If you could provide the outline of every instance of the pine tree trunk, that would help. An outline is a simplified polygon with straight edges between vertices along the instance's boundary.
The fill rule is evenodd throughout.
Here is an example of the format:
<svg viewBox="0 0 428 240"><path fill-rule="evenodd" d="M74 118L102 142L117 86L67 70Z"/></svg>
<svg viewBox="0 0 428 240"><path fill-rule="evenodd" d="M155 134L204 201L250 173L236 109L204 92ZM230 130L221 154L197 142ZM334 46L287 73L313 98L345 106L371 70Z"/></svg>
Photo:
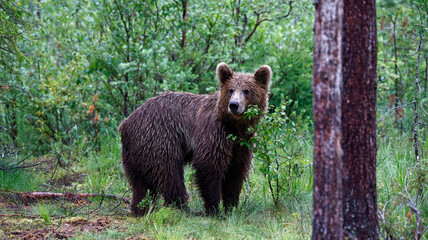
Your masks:
<svg viewBox="0 0 428 240"><path fill-rule="evenodd" d="M342 74L341 51L341 41L343 9L342 1L320 0L315 3L316 12L315 21L314 63L313 72L313 100L314 122L314 159L313 222L312 239L343 239L342 193L341 140L341 88Z"/></svg>
<svg viewBox="0 0 428 240"><path fill-rule="evenodd" d="M377 55L376 20L376 7L375 0L370 0L361 2L344 0L343 41L342 49L343 59L342 121L343 173L343 212L345 236L350 235L358 239L378 239L377 201L376 188L376 90L377 86L376 79Z"/></svg>

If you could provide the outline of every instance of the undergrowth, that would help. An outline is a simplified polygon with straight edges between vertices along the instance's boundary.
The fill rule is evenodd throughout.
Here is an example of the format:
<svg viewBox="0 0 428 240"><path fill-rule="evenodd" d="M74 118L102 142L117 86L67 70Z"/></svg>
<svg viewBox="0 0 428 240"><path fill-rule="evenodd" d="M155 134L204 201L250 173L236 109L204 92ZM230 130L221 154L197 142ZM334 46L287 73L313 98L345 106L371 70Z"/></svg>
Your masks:
<svg viewBox="0 0 428 240"><path fill-rule="evenodd" d="M131 237L137 238L164 239L309 239L311 235L312 203L312 137L307 125L294 124L289 118L283 125L277 123L278 119L283 118L282 109L277 109L259 130L264 130L267 135L272 127L268 121L283 127L270 144L279 148L274 152L272 146L257 144L273 154L284 155L291 149L296 149L295 154L281 164L285 172L278 171L275 161L271 163L274 168L266 168L262 153L256 152L249 180L245 182L241 194L239 206L230 213L219 218L213 218L192 214L203 210L203 202L194 183L194 170L190 167L186 167L185 181L190 197L188 205L191 213L164 206L159 202L148 215L138 218L133 217L130 213L128 205L118 200L106 199L99 197L80 202L73 202L62 200L42 201L25 206L19 199L0 198L1 214L21 216L6 219L0 226L0 237L9 238L12 231L31 231L31 229L61 229L65 226L74 227L72 218L78 218L88 226L88 230L72 232L71 239L123 239ZM4 193L12 192L37 191L114 194L127 197L131 196L120 162L121 147L118 135L111 132L99 138L98 148L91 148L77 141L66 166L55 164L55 156L49 155L34 158L34 161L47 160L42 164L35 167L11 171L0 171L0 190ZM381 127L378 132L377 176L379 217L381 234L397 237L411 238L418 226L417 215L413 214L409 206L409 200L418 200L416 207L420 213L419 217L426 226L428 217L427 184L426 170L427 158L423 156L417 166L413 157L413 146L411 134L396 129L388 130L388 135ZM271 176L284 180L281 186L283 191L273 192L268 182L276 179ZM101 220L108 219L109 224L102 225L102 231L93 231L91 227ZM422 131L421 136L421 147L423 154L427 154L428 144ZM292 131L293 138L285 135L284 131ZM28 222L21 221L28 216ZM299 171L293 172L296 168L296 163ZM426 234L420 238L427 239Z"/></svg>

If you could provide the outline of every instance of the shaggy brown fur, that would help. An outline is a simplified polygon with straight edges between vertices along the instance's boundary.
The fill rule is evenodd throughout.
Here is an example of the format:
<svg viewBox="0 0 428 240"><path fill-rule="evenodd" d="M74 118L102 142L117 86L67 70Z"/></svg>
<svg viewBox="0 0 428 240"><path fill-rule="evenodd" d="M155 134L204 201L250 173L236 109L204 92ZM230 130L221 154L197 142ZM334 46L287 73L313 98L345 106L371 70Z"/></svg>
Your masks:
<svg viewBox="0 0 428 240"><path fill-rule="evenodd" d="M219 214L220 197L227 212L238 203L241 187L250 167L252 153L250 149L227 137L231 134L247 141L251 136L247 131L249 126L254 125L256 120L243 119L243 114L249 105L257 105L262 111L266 111L270 81L272 73L269 66L261 66L254 75L250 74L233 73L225 63L221 63L216 67L220 85L220 91L210 95L197 95L189 93L168 92L148 100L120 124L119 128L122 144L122 163L133 192L131 208L135 215L143 215L149 210L147 206L142 207L137 205L147 194L148 189L155 200L160 193L167 204L181 206L186 203L188 196L184 182L184 164L190 164L196 169L196 182L204 202L204 206L207 214Z"/></svg>

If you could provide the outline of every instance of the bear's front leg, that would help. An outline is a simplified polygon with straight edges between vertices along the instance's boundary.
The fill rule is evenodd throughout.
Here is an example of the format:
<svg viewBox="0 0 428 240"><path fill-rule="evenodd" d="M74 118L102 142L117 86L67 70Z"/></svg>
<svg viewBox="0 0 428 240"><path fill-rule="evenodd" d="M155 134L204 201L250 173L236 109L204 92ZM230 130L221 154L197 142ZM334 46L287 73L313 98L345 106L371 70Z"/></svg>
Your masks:
<svg viewBox="0 0 428 240"><path fill-rule="evenodd" d="M220 214L219 207L220 200L221 184L221 174L214 172L212 168L202 167L196 167L196 180L201 196L204 201L204 206L206 214L211 216L215 216Z"/></svg>
<svg viewBox="0 0 428 240"><path fill-rule="evenodd" d="M226 173L221 185L222 189L222 194L223 204L225 208L225 211L228 212L238 205L240 192L246 175L242 171L242 169L230 168Z"/></svg>
<svg viewBox="0 0 428 240"><path fill-rule="evenodd" d="M239 197L242 187L244 181L248 174L250 168L251 158L251 151L245 146L239 146L234 149L234 156L231 161L226 171L221 183L223 204L226 212L229 212L232 208L237 206L239 201Z"/></svg>

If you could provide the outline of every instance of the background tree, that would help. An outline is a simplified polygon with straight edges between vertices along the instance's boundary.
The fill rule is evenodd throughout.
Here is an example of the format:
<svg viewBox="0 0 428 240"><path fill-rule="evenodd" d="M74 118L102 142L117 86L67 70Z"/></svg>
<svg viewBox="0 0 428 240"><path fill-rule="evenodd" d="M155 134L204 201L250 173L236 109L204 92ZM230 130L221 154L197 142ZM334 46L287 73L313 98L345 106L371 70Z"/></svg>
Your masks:
<svg viewBox="0 0 428 240"><path fill-rule="evenodd" d="M347 233L358 239L378 239L378 234L376 179L376 129L377 51L376 18L376 7L375 0L367 1L363 4L352 1L344 0L344 11L342 53L343 84L342 97L342 129L343 169L343 206L344 228Z"/></svg>

